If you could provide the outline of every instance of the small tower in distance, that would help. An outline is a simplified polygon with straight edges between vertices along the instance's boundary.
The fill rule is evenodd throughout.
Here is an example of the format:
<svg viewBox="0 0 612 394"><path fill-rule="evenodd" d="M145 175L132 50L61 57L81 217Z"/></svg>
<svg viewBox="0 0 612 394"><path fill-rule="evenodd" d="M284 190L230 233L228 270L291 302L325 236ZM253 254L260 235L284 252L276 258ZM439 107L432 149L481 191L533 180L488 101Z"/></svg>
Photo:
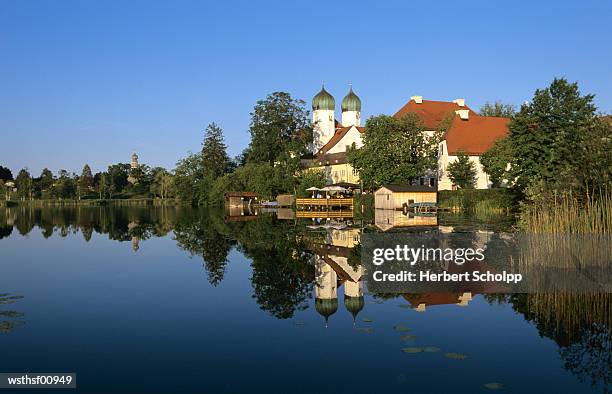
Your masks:
<svg viewBox="0 0 612 394"><path fill-rule="evenodd" d="M349 92L343 99L341 104L342 116L342 126L346 127L353 126L360 126L361 121L360 117L361 109L361 101L359 97L353 92L352 88L352 84L350 84Z"/></svg>
<svg viewBox="0 0 612 394"><path fill-rule="evenodd" d="M131 165L130 163L131 169L135 169L138 168L138 155L135 153L134 152L131 156Z"/></svg>
<svg viewBox="0 0 612 394"><path fill-rule="evenodd" d="M317 153L321 147L327 143L331 139L335 132L335 100L332 95L325 90L323 85L321 91L312 98L313 122L313 138L312 153Z"/></svg>
<svg viewBox="0 0 612 394"><path fill-rule="evenodd" d="M130 172L127 179L130 184L134 184L138 181L137 180L133 175L134 170L138 169L139 164L138 163L138 156L135 152L131 155Z"/></svg>

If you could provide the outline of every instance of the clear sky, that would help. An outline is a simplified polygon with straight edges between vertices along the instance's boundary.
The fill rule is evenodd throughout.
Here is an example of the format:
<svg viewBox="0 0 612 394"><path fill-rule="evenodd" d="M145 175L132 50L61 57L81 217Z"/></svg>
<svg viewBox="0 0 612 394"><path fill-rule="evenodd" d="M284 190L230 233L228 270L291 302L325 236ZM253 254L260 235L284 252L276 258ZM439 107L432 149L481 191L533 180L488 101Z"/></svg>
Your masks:
<svg viewBox="0 0 612 394"><path fill-rule="evenodd" d="M476 109L486 101L498 100L517 105L530 98L536 88L547 86L556 75L580 82L582 91L597 94L596 101L601 111L612 112L612 2L608 1L370 1L156 1L54 1L0 0L0 164L17 171L27 166L36 177L44 166L56 171L63 168L80 173L84 163L89 163L94 171L104 170L109 163L126 162L135 150L146 165L171 167L190 150L199 151L204 127L213 120L223 127L231 156L238 154L248 143L249 113L256 101L279 89L308 101L320 88L321 80L335 97L338 106L351 81L363 104L362 118L381 113L393 114L414 94L439 101L465 97L467 104Z"/></svg>

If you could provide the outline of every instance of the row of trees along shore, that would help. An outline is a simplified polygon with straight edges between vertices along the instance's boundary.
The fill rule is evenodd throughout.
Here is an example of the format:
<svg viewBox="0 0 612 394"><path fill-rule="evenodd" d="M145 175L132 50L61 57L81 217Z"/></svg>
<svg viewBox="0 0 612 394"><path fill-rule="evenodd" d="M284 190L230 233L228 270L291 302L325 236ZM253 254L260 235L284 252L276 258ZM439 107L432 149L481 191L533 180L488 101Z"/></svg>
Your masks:
<svg viewBox="0 0 612 394"><path fill-rule="evenodd" d="M84 166L80 175L66 170L61 170L55 175L49 168L44 168L38 177L33 177L27 168L21 169L15 178L8 168L0 166L0 200L16 199L21 201L42 200L80 200L134 198L169 198L175 196L173 177L171 173L162 167L151 168L146 165L140 165L136 168L131 168L130 164L118 163L109 166L106 171L93 174L89 164Z"/></svg>
<svg viewBox="0 0 612 394"><path fill-rule="evenodd" d="M20 171L14 181L18 197L23 200L41 198L60 199L153 197L172 198L189 205L214 205L222 202L224 192L232 190L258 192L263 198L271 198L282 193L304 194L306 187L324 185L324 174L317 171L300 171L300 158L309 155L308 147L314 135L305 101L294 99L286 92L274 92L256 103L251 113L249 145L239 156L229 159L222 129L215 123L209 124L205 131L201 150L180 160L173 171L141 165L135 169L124 163L110 165L106 171L93 175L87 165L79 176L63 170L55 176L46 168L38 178L32 178L26 168ZM515 111L514 107L500 102L488 103L480 110L481 115L510 117L509 133L481 157L483 168L489 174L494 186L505 185L525 211L535 207L551 207L561 199L570 199L579 206L587 201L610 200L612 176L612 128L610 118L600 114L593 102L594 95L581 95L577 84L561 78L553 81L549 87L537 90L531 100ZM451 123L453 114L448 115L433 134L423 137L425 128L415 115L409 114L400 119L384 115L373 116L366 120L363 149L349 149L348 161L358 170L365 189L374 189L383 184L415 182L420 176L436 166L438 145ZM448 166L449 178L462 189L473 188L476 168L465 153L460 152L457 161ZM0 168L0 182L10 180L4 168ZM6 193L7 188L0 187L0 192Z"/></svg>

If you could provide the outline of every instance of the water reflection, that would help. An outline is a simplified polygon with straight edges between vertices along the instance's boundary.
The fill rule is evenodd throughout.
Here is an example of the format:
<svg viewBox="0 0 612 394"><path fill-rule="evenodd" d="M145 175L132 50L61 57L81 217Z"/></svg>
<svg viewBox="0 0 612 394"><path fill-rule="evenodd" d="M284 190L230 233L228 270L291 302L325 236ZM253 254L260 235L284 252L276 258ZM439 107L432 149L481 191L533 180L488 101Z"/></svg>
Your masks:
<svg viewBox="0 0 612 394"><path fill-rule="evenodd" d="M223 283L229 262L229 253L236 249L249 259L252 270L250 279L253 297L262 310L279 319L291 319L297 312L308 309L314 298L314 308L322 317L321 324L330 325L341 306L352 315L354 323L361 312L367 308L363 269L360 264L360 240L364 231L427 231L450 232L465 228L465 222L439 221L437 217L404 215L398 211L377 214L372 223L357 222L352 218L323 219L319 218L296 219L290 212L282 212L278 216L264 212L243 211L238 214L172 207L92 207L35 209L15 207L0 209L0 238L23 236L39 231L45 239L54 236L64 237L80 235L88 243L96 233L124 243L138 253L146 247L148 238L172 236L177 247L202 262L208 283L217 287ZM612 295L608 293L595 294L482 294L486 302L511 305L515 312L534 325L540 334L555 341L566 369L583 381L605 387L612 384L612 348L610 328L612 324ZM442 304L469 308L479 292L379 295L371 295L378 300L401 299L403 305L418 312L425 312ZM468 234L471 247L485 248L494 239L498 245L514 246L503 235L485 226ZM0 332L10 332L23 323L23 314L14 309L0 308ZM19 296L0 294L0 307L14 303Z"/></svg>
<svg viewBox="0 0 612 394"><path fill-rule="evenodd" d="M19 300L23 298L23 296L10 294L11 293L0 293L0 333L7 333L19 326L25 324L25 322L22 318L24 317L24 313L11 309L5 306L15 304Z"/></svg>

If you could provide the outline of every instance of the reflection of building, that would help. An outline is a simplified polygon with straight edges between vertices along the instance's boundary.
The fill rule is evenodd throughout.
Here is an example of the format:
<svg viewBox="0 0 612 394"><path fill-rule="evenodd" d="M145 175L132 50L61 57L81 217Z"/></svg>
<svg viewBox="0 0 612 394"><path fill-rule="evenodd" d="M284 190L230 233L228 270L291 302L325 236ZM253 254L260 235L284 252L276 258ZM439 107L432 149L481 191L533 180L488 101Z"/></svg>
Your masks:
<svg viewBox="0 0 612 394"><path fill-rule="evenodd" d="M435 293L413 294L412 295L406 294L402 296L408 301L413 309L418 312L425 312L427 307L427 306L444 305L450 305L454 304L463 307L467 306L472 299L472 292L466 292L461 294L453 293Z"/></svg>
<svg viewBox="0 0 612 394"><path fill-rule="evenodd" d="M401 211L392 210L375 209L375 225L383 231L388 231L395 228L400 228L424 226L437 226L437 216L434 214L426 214L428 213L417 214L410 212L405 213Z"/></svg>
<svg viewBox="0 0 612 394"><path fill-rule="evenodd" d="M137 235L132 235L132 247L135 253L139 250L139 243L140 239ZM140 225L136 222L132 221L127 225L128 229L130 232L138 227Z"/></svg>
<svg viewBox="0 0 612 394"><path fill-rule="evenodd" d="M328 318L338 310L338 298L337 291L339 286L343 286L345 308L351 313L354 321L364 306L364 291L363 278L364 272L362 266L349 263L350 250L359 244L360 230L352 228L339 229L330 227L326 232L325 243L314 244L316 271L315 296L315 306L317 310L325 319L327 327Z"/></svg>

